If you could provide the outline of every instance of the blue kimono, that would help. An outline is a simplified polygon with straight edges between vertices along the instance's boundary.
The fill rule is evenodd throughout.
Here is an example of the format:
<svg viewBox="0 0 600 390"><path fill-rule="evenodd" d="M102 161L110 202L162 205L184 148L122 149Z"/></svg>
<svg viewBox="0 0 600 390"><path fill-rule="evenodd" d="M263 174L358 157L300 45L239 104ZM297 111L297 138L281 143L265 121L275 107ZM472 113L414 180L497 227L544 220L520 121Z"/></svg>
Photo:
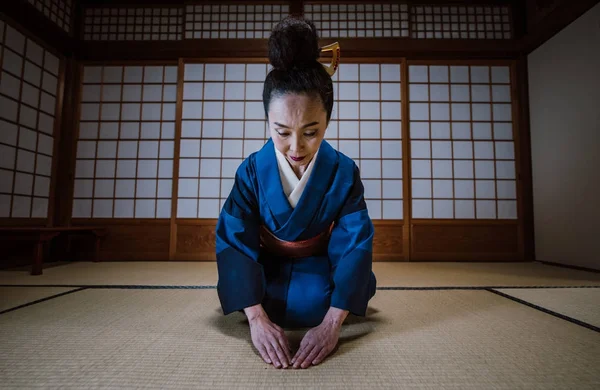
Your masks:
<svg viewBox="0 0 600 390"><path fill-rule="evenodd" d="M225 315L261 303L272 321L283 327L312 327L320 324L330 306L345 310L355 315L365 316L369 299L375 294L376 280L372 270L372 243L374 231L364 198L364 190L357 167L353 160L338 152L323 140L315 160L313 170L296 207L292 208L283 190L273 142L269 140L261 150L250 155L237 170L234 186L221 211L216 230L216 252L219 277L217 291ZM278 238L285 241L299 241L311 239L328 229L334 223L325 254L299 258L287 258L274 255L261 245L259 234L262 225Z"/></svg>

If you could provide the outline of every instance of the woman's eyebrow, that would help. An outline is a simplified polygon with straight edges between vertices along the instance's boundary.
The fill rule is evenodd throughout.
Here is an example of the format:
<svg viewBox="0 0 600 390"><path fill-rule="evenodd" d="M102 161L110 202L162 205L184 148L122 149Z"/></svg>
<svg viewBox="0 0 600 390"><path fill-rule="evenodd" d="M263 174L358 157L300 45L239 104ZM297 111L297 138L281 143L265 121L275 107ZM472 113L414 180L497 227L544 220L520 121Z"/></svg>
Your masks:
<svg viewBox="0 0 600 390"><path fill-rule="evenodd" d="M318 122L313 122L308 124L307 124L302 127L302 128L306 128L314 125L318 125L320 123ZM281 124L277 122L274 122L275 125L285 128L289 129L289 127L285 125Z"/></svg>

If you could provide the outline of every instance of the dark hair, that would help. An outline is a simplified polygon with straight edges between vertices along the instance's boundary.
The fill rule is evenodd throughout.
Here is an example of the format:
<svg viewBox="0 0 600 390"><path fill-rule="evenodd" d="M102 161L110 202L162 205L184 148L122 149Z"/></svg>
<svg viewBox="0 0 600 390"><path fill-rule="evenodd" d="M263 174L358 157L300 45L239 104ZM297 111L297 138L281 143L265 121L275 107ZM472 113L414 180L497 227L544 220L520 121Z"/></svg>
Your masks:
<svg viewBox="0 0 600 390"><path fill-rule="evenodd" d="M269 60L273 67L265 79L263 93L263 102L266 116L268 117L269 104L273 98L290 93L304 94L320 99L327 113L327 122L329 122L332 112L334 100L332 79L323 66L318 60L320 52L317 30L310 20L291 16L284 19L276 25L271 33L268 43L269 51Z"/></svg>

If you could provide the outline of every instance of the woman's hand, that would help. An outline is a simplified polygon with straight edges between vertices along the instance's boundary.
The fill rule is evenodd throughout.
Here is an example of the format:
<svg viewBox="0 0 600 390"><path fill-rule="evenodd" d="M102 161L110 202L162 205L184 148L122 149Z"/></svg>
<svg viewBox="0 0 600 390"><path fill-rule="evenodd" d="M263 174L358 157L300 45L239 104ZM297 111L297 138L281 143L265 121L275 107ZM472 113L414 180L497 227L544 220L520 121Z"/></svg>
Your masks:
<svg viewBox="0 0 600 390"><path fill-rule="evenodd" d="M277 368L286 368L290 365L291 355L289 341L285 335L282 328L271 322L261 305L257 305L244 310L248 318L250 326L251 336L253 344L259 352L264 361L268 364L272 364Z"/></svg>
<svg viewBox="0 0 600 390"><path fill-rule="evenodd" d="M293 368L307 368L311 365L316 365L322 362L333 350L337 344L341 330L341 326L348 312L343 310L331 307L320 325L309 330L304 337L297 352L292 360Z"/></svg>

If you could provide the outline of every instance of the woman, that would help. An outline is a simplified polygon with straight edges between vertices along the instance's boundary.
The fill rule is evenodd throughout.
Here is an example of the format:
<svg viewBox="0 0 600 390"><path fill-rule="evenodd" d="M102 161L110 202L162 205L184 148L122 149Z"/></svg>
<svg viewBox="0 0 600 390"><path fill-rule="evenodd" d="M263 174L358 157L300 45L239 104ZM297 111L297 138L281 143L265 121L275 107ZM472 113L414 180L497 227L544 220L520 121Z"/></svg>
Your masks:
<svg viewBox="0 0 600 390"><path fill-rule="evenodd" d="M290 17L285 19L275 27L269 40L269 58L274 68L266 78L262 95L271 137L261 150L249 156L237 170L234 186L221 212L216 231L216 249L219 278L217 290L224 314L243 310L249 321L253 343L266 363L281 367L305 368L321 362L333 349L337 343L342 324L348 313L364 317L368 302L375 293L376 280L372 270L372 250L373 228L363 196L364 190L357 167L351 159L333 149L323 138L331 116L334 101L332 80L325 67L318 62L319 52L317 32L312 22ZM282 327L311 327L293 358Z"/></svg>

